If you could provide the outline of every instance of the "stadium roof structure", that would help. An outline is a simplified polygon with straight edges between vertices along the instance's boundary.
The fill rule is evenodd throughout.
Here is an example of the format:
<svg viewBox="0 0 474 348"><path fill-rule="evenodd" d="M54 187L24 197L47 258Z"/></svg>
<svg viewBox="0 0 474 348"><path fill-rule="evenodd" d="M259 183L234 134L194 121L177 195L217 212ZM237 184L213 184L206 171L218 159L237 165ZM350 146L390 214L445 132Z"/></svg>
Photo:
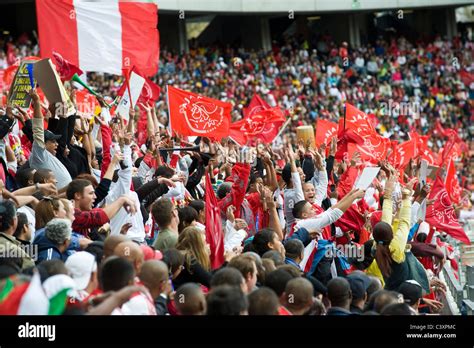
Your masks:
<svg viewBox="0 0 474 348"><path fill-rule="evenodd" d="M301 13L345 11L354 11L375 10L415 8L445 6L463 6L472 4L472 0L363 0L299 0L295 1L281 0L203 0L199 1L193 0L159 0L158 5L161 11L175 11L204 12L237 14L252 13L278 13L291 11Z"/></svg>

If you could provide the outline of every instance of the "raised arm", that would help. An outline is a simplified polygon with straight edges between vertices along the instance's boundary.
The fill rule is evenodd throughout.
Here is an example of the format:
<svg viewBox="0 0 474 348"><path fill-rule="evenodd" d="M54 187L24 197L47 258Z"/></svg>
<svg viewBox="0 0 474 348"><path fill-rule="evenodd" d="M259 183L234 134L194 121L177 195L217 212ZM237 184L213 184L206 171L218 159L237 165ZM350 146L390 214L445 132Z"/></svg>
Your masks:
<svg viewBox="0 0 474 348"><path fill-rule="evenodd" d="M133 201L129 198L125 196L120 196L117 200L110 204L104 207L103 210L105 212L109 219L111 219L117 214L119 210L123 207L127 209L133 214L135 213L135 205Z"/></svg>
<svg viewBox="0 0 474 348"><path fill-rule="evenodd" d="M406 246L410 228L411 210L411 199L412 191L405 187L402 191L402 203L399 214L399 218L398 229L394 231L393 238L389 246L393 260L398 263L404 262L405 258L405 248Z"/></svg>
<svg viewBox="0 0 474 348"><path fill-rule="evenodd" d="M326 172L323 158L318 151L314 151L313 153L315 160L315 165L316 169L313 179L312 177L312 182L314 186L316 191L315 202L317 205L321 206L322 202L326 197L327 195L328 177Z"/></svg>
<svg viewBox="0 0 474 348"><path fill-rule="evenodd" d="M289 143L288 150L288 154L290 162L291 168L291 176L293 184L293 188L295 189L295 202L297 202L301 200L304 200L304 196L300 175L297 169L296 162L296 156L292 147Z"/></svg>

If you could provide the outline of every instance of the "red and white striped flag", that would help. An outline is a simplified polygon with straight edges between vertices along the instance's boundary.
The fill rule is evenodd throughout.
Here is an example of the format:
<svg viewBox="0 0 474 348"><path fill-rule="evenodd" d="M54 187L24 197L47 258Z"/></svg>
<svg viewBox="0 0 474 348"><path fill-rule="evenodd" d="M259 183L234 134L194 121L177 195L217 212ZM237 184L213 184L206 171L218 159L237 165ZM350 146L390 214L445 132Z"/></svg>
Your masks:
<svg viewBox="0 0 474 348"><path fill-rule="evenodd" d="M123 68L130 68L136 66L146 76L155 75L158 69L159 51L159 35L157 27L158 15L157 5L154 0L112 0L96 2L80 0L36 0L37 15L41 57L52 57L53 50L59 52L64 58L84 71L90 71L103 72L121 75Z"/></svg>

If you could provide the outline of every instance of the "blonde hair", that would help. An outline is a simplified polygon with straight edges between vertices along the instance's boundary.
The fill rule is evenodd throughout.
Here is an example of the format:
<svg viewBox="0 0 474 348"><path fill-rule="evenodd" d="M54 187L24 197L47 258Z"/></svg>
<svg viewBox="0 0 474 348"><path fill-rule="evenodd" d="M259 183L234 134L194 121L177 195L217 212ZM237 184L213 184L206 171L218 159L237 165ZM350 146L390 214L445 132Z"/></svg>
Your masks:
<svg viewBox="0 0 474 348"><path fill-rule="evenodd" d="M210 271L211 268L209 255L206 251L206 245L202 238L202 232L197 228L192 226L188 226L179 234L178 241L176 247L180 251L184 252L186 269L190 270L193 259L197 261L205 270Z"/></svg>
<svg viewBox="0 0 474 348"><path fill-rule="evenodd" d="M71 201L67 199L63 198L60 199L63 204L63 206L65 210L68 215L72 212L73 214L73 211L71 209Z"/></svg>

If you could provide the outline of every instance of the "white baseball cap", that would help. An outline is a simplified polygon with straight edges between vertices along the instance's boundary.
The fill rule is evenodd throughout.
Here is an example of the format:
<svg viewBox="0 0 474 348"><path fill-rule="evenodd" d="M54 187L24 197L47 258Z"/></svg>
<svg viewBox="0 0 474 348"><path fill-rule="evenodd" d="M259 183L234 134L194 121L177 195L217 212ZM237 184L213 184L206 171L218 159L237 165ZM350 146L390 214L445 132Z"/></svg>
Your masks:
<svg viewBox="0 0 474 348"><path fill-rule="evenodd" d="M97 271L97 263L95 259L95 256L90 253L83 251L77 252L67 258L65 265L75 283L75 290L84 290L89 283L90 279L92 273Z"/></svg>

